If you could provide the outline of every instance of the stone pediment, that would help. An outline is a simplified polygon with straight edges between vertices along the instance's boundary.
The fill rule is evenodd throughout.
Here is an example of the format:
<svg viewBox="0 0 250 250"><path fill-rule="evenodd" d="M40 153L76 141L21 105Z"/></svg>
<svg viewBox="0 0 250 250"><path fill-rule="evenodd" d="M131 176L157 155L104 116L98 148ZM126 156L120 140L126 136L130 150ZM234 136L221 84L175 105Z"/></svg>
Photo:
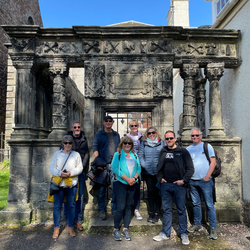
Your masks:
<svg viewBox="0 0 250 250"><path fill-rule="evenodd" d="M153 26L153 25L140 22L131 20L129 21L124 22L108 25L107 26L107 27L111 26L113 27L117 27L132 26Z"/></svg>

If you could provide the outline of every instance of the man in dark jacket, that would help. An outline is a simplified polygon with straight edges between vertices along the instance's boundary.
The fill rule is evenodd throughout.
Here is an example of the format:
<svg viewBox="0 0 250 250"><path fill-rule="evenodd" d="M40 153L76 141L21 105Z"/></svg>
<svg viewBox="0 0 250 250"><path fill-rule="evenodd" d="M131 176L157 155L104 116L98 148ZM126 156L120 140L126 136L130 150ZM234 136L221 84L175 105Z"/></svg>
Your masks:
<svg viewBox="0 0 250 250"><path fill-rule="evenodd" d="M190 243L188 238L187 225L187 217L185 208L186 198L186 194L187 184L194 172L194 168L192 160L190 155L186 149L179 147L177 147L176 142L175 133L169 130L165 134L165 140L167 145L161 150L157 167L157 179L160 183L160 192L162 200L163 216L163 228L159 235L158 235L153 238L155 241L159 241L169 239L171 233L172 221L172 201L174 196L178 214L178 223L179 233L182 240L182 244L187 245Z"/></svg>
<svg viewBox="0 0 250 250"><path fill-rule="evenodd" d="M83 213L84 194L85 180L85 174L87 174L89 166L89 152L87 140L83 131L82 130L81 124L78 122L74 122L71 128L71 131L67 134L72 136L74 140L74 144L72 148L72 150L73 150L79 153L81 157L83 166L83 171L78 177L79 186L78 195L78 200L76 201L75 210L75 223L78 230L82 232L83 228L80 222L82 221ZM65 215L67 219L67 215L65 214Z"/></svg>
<svg viewBox="0 0 250 250"><path fill-rule="evenodd" d="M112 117L110 116L105 116L103 121L104 129L96 133L95 138L94 136L93 149L94 157L96 158L98 156L104 160L107 164L110 164L112 160L114 154L117 150L118 146L120 142L120 137L118 133L112 129L112 128L114 121ZM105 197L106 189L106 185L99 185L98 192L98 202L99 216L101 220L106 220L106 204ZM100 170L104 170L102 169L100 168Z"/></svg>

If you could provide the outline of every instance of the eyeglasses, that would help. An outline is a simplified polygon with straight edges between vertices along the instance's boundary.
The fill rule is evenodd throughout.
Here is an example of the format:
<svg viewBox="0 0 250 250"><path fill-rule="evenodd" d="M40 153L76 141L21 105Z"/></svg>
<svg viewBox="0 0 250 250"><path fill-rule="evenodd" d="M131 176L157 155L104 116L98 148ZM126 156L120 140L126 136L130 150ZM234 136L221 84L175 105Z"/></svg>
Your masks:
<svg viewBox="0 0 250 250"><path fill-rule="evenodd" d="M138 125L130 125L130 127L138 127Z"/></svg>
<svg viewBox="0 0 250 250"><path fill-rule="evenodd" d="M82 127L80 126L75 126L72 128L77 129L78 128L79 129Z"/></svg>
<svg viewBox="0 0 250 250"><path fill-rule="evenodd" d="M110 123L114 122L112 121L114 120L105 120L105 122Z"/></svg>
<svg viewBox="0 0 250 250"><path fill-rule="evenodd" d="M175 137L168 137L170 138L165 138L166 141L171 140L175 139L173 138Z"/></svg>
<svg viewBox="0 0 250 250"><path fill-rule="evenodd" d="M128 145L126 144L131 145L133 144L130 142L123 142L124 145Z"/></svg>
<svg viewBox="0 0 250 250"><path fill-rule="evenodd" d="M154 131L151 132L148 132L147 135L149 135L153 134L153 135L157 133Z"/></svg>
<svg viewBox="0 0 250 250"><path fill-rule="evenodd" d="M191 135L191 137L199 137L201 135L199 134L194 134L196 135Z"/></svg>
<svg viewBox="0 0 250 250"><path fill-rule="evenodd" d="M63 144L68 145L66 144L72 145L74 143L72 142L63 142Z"/></svg>

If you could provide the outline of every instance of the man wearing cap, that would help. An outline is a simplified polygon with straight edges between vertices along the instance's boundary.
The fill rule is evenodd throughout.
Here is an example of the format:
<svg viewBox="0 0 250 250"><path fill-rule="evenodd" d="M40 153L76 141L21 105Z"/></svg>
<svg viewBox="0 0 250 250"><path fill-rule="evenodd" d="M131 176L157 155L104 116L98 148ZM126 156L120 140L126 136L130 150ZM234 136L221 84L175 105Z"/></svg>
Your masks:
<svg viewBox="0 0 250 250"><path fill-rule="evenodd" d="M112 117L110 116L105 116L103 120L104 129L100 131L97 132L94 138L93 149L94 156L95 158L98 156L104 160L107 164L110 164L112 160L114 154L117 150L118 146L120 142L120 137L118 133L112 129L112 128L114 121ZM105 220L106 218L106 202L105 198L106 190L106 186L104 185L100 185L98 191L98 205L99 215L100 219Z"/></svg>

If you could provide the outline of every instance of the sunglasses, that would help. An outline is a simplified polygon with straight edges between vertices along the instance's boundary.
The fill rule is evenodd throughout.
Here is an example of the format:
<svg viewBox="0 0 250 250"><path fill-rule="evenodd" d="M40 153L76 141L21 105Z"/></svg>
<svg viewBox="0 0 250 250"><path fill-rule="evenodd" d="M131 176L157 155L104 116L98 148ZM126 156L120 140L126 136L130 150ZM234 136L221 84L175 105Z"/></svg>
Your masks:
<svg viewBox="0 0 250 250"><path fill-rule="evenodd" d="M114 120L105 120L105 122L110 123L114 122L112 121Z"/></svg>
<svg viewBox="0 0 250 250"><path fill-rule="evenodd" d="M201 135L199 134L194 134L196 135L191 135L191 137L199 137Z"/></svg>
<svg viewBox="0 0 250 250"><path fill-rule="evenodd" d="M68 145L66 144L72 145L74 143L72 142L63 142L63 144Z"/></svg>
<svg viewBox="0 0 250 250"><path fill-rule="evenodd" d="M152 132L148 132L147 135L149 135L153 134L153 135L157 133L154 131Z"/></svg>
<svg viewBox="0 0 250 250"><path fill-rule="evenodd" d="M168 137L170 138L165 138L166 141L171 140L175 139L173 138L175 137Z"/></svg>
<svg viewBox="0 0 250 250"><path fill-rule="evenodd" d="M126 144L131 145L133 144L130 142L123 142L124 145L128 145Z"/></svg>
<svg viewBox="0 0 250 250"><path fill-rule="evenodd" d="M79 129L82 127L80 126L75 126L72 128L77 129L78 128Z"/></svg>
<svg viewBox="0 0 250 250"><path fill-rule="evenodd" d="M130 127L138 127L138 125L130 125Z"/></svg>

